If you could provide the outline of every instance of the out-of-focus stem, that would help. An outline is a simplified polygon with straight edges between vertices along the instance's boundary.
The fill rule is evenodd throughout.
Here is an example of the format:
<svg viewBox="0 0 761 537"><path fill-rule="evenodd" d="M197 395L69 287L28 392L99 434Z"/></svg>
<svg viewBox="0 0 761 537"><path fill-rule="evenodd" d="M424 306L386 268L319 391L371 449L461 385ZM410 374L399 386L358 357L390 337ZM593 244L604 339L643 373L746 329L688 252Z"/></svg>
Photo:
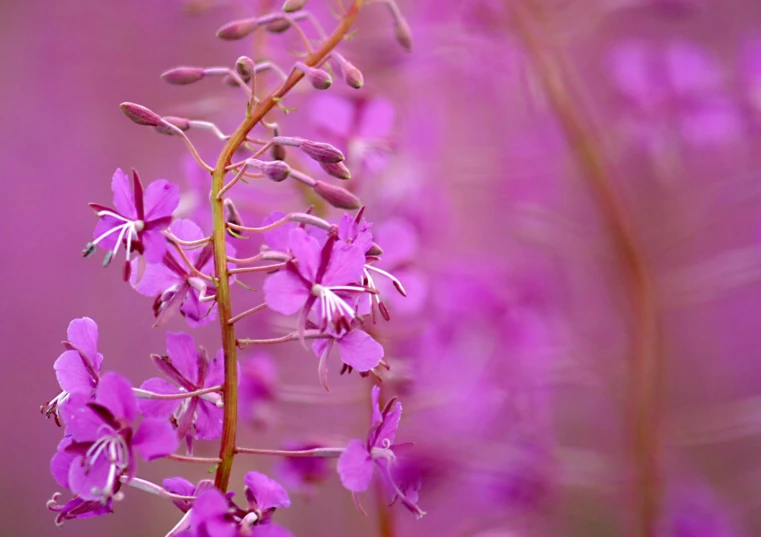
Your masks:
<svg viewBox="0 0 761 537"><path fill-rule="evenodd" d="M631 413L631 444L636 471L635 485L637 526L635 532L638 537L654 537L658 523L662 493L662 482L658 460L660 448L660 412L662 396L663 366L659 353L658 315L653 283L622 204L610 182L611 168L595 142L598 138L581 109L580 95L570 63L564 54L562 45L555 41L539 0L509 1L505 3L511 11L516 28L567 138L578 164L606 220L614 240L621 268L625 273L633 314L633 346L630 364L629 391L629 409Z"/></svg>
<svg viewBox="0 0 761 537"><path fill-rule="evenodd" d="M214 259L216 275L218 279L217 298L225 366L225 376L223 396L224 410L224 418L219 457L221 460L215 476L215 486L223 491L227 490L231 470L235 453L238 403L237 358L236 339L234 325L229 322L233 317L230 293L229 271L227 267L225 210L221 199L217 196L223 187L227 167L231 162L233 154L245 142L250 131L304 76L302 72L292 72L284 82L273 92L256 104L226 143L219 156L212 175L212 190L211 197L213 224ZM354 0L353 4L344 15L336 29L323 43L320 48L305 58L304 63L312 67L320 62L342 41L349 31L365 0Z"/></svg>

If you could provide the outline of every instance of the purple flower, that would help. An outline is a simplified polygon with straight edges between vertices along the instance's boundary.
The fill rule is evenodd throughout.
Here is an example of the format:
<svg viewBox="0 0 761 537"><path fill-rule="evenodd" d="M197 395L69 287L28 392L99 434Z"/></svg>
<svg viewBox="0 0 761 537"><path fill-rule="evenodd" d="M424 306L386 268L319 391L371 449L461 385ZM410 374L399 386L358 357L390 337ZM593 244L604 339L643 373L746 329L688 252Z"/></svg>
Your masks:
<svg viewBox="0 0 761 537"><path fill-rule="evenodd" d="M318 484L324 482L329 476L329 471L327 460L321 457L284 457L273 469L282 483L291 490L302 494L307 497L314 496ZM282 449L295 451L302 450L309 450L326 447L318 443L304 443L286 442Z"/></svg>
<svg viewBox="0 0 761 537"><path fill-rule="evenodd" d="M307 317L313 306L319 301L317 314L320 319L318 324L322 331L331 326L336 332L348 328L357 315L355 310L343 295L350 292L365 292L365 288L357 285L362 275L364 263L364 253L356 245L339 242L336 234L330 234L325 244L321 246L316 238L309 236L302 228L294 228L289 233L289 248L295 258L288 262L285 269L271 276L266 280L263 288L267 305L270 309L287 316L301 311L300 332L304 329Z"/></svg>
<svg viewBox="0 0 761 537"><path fill-rule="evenodd" d="M61 388L62 392L52 400L42 405L41 410L47 417L54 416L56 423L61 426L60 407L69 397L73 393L80 393L91 397L98 384L103 357L97 350L98 336L98 326L92 319L85 317L71 321L67 330L67 339L64 343L67 350L59 356L54 365L57 379Z"/></svg>
<svg viewBox="0 0 761 537"><path fill-rule="evenodd" d="M355 500L359 506L358 493L367 490L370 484L376 467L378 468L383 478L403 504L419 518L425 514L416 503L418 489L414 487L414 494L406 494L392 478L392 466L396 461L396 452L410 445L395 445L394 441L402 413L402 404L394 399L389 400L382 412L379 405L380 387L374 386L372 390L373 412L372 423L366 441L356 439L349 442L338 461L338 473L343 486L354 493Z"/></svg>
<svg viewBox="0 0 761 537"><path fill-rule="evenodd" d="M224 382L224 362L218 357L210 361L204 349L197 349L193 337L182 333L167 333L166 340L167 356L151 355L158 369L170 380L159 378L148 379L142 384L141 389L158 394L180 394L220 385ZM221 396L217 393L208 393L203 395L174 400L140 399L138 403L140 411L145 417L165 419L171 417L171 421L177 429L177 438L187 443L188 452L192 452L192 439L214 439L219 437L222 431L223 411L221 407Z"/></svg>
<svg viewBox="0 0 761 537"><path fill-rule="evenodd" d="M328 391L327 378L327 359L334 344L338 346L340 356L342 361L349 372L354 369L361 373L368 372L377 366L384 357L384 348L368 334L358 328L351 328L337 336L331 336L327 338L317 339L313 342L312 348L315 354L320 358L318 366L318 374L323 386Z"/></svg>
<svg viewBox="0 0 761 537"><path fill-rule="evenodd" d="M145 191L136 171L132 171L132 188L127 175L120 169L116 169L112 179L112 187L115 209L92 203L90 205L95 211L99 219L94 231L94 240L84 249L85 256L93 253L97 244L108 249L104 265L108 264L123 243L126 250L125 280L129 279L130 265L130 256L133 250L144 255L146 262L153 263L161 260L166 250L166 241L162 234L172 221L172 214L179 204L179 188L163 179L152 182Z"/></svg>
<svg viewBox="0 0 761 537"><path fill-rule="evenodd" d="M175 250L164 252L163 258L159 262L148 265L139 281L133 280L133 286L141 294L155 297L153 309L156 320L154 326L162 326L178 311L184 316L191 327L197 327L216 319L216 302L207 303L216 291L213 285L193 272ZM202 248L185 250L185 254L197 271L203 274L212 275L214 271L213 247L210 243ZM192 241L203 239L204 235L201 229L190 220L178 219L172 225L172 233L181 240ZM235 256L234 248L228 244L228 254Z"/></svg>
<svg viewBox="0 0 761 537"><path fill-rule="evenodd" d="M164 420L144 419L137 430L134 424L137 414L137 402L129 382L118 374L108 373L101 378L94 401L82 394L72 394L61 410L70 440L60 443L58 452L51 462L51 469L58 480L83 500L108 502L118 493L123 477L128 481L136 474L135 450L147 461L167 455L177 448L177 440L170 425ZM64 472L67 478L62 483Z"/></svg>
<svg viewBox="0 0 761 537"><path fill-rule="evenodd" d="M248 509L242 509L232 502L230 495L224 496L216 487L205 490L198 496L189 512L189 526L177 537L291 537L290 532L284 528L271 522L272 516L277 508L286 508L290 506L290 499L280 484L263 474L256 472L250 472L243 478L246 485L244 490L248 503ZM185 491L190 483L183 483L182 486Z"/></svg>

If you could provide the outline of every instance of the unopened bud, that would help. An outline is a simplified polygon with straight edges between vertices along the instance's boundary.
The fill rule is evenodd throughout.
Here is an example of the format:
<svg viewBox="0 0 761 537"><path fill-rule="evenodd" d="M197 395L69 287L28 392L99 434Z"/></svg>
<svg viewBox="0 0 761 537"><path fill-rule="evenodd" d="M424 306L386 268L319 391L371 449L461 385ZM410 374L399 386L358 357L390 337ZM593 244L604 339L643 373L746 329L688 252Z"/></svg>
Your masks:
<svg viewBox="0 0 761 537"><path fill-rule="evenodd" d="M230 198L224 198L223 205L225 209L226 217L225 216L226 222L231 223L237 225L242 225L242 220L240 215L236 208L235 209L234 203Z"/></svg>
<svg viewBox="0 0 761 537"><path fill-rule="evenodd" d="M244 38L254 32L259 25L257 18L250 18L233 21L221 27L217 32L217 37L224 40L238 40Z"/></svg>
<svg viewBox="0 0 761 537"><path fill-rule="evenodd" d="M172 128L168 125L172 125L182 131L186 131L190 129L190 119L171 116L167 116L163 118L162 124L155 127L156 131L162 134L171 135L177 134L175 129Z"/></svg>
<svg viewBox="0 0 761 537"><path fill-rule="evenodd" d="M337 163L345 160L343 153L332 145L321 142L316 142L309 140L304 140L299 144L300 149L310 157L318 162L325 163Z"/></svg>
<svg viewBox="0 0 761 537"><path fill-rule="evenodd" d="M128 102L120 104L120 108L126 116L138 125L157 126L162 123L162 118L147 108L137 104Z"/></svg>
<svg viewBox="0 0 761 537"><path fill-rule="evenodd" d="M310 83L315 89L322 90L328 89L332 84L332 79L329 74L325 70L321 69L309 68L306 73L306 76Z"/></svg>
<svg viewBox="0 0 761 537"><path fill-rule="evenodd" d="M199 67L190 67L182 66L165 71L161 76L164 81L170 84L177 85L188 85L202 80L205 76L205 70Z"/></svg>
<svg viewBox="0 0 761 537"><path fill-rule="evenodd" d="M269 179L276 182L280 182L286 179L290 175L292 170L288 164L280 160L263 162L260 167L260 171Z"/></svg>
<svg viewBox="0 0 761 537"><path fill-rule="evenodd" d="M335 163L331 163L319 162L320 166L331 176L342 180L347 180L351 179L351 174L349 169L341 162Z"/></svg>
<svg viewBox="0 0 761 537"><path fill-rule="evenodd" d="M341 65L345 82L351 87L356 89L360 89L364 85L364 80L362 72L354 65L347 61Z"/></svg>
<svg viewBox="0 0 761 537"><path fill-rule="evenodd" d="M236 72L243 77L247 79L251 77L255 70L255 62L250 58L246 56L241 56L236 62Z"/></svg>
<svg viewBox="0 0 761 537"><path fill-rule="evenodd" d="M361 205L360 200L346 189L328 184L317 180L313 188L318 195L334 207L342 209L351 210L358 209Z"/></svg>
<svg viewBox="0 0 761 537"><path fill-rule="evenodd" d="M286 0L283 6L282 10L287 13L290 13L298 11L304 8L308 0Z"/></svg>
<svg viewBox="0 0 761 537"><path fill-rule="evenodd" d="M290 21L284 17L275 20L271 22L266 25L266 31L273 33L282 33L289 29L291 25Z"/></svg>
<svg viewBox="0 0 761 537"><path fill-rule="evenodd" d="M412 52L412 35L411 30L405 19L400 15L396 18L395 25L395 34L397 42L401 45L404 50L408 52Z"/></svg>

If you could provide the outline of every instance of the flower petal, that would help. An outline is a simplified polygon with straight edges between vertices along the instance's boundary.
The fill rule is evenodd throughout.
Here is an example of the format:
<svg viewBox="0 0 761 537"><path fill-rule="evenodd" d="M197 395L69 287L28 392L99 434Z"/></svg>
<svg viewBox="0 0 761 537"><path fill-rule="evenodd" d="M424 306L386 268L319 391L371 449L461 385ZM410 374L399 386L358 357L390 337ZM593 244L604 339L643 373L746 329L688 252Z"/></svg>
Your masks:
<svg viewBox="0 0 761 537"><path fill-rule="evenodd" d="M283 252L289 252L289 232L298 225L294 222L290 222L279 226L269 231L263 232L264 241L271 249ZM280 220L285 217L285 213L278 211L274 211L262 221L262 226L266 226Z"/></svg>
<svg viewBox="0 0 761 537"><path fill-rule="evenodd" d="M87 442L96 440L98 437L98 432L104 424L103 420L86 404L92 401L90 397L83 394L76 393L71 395L61 407L60 412L66 427L66 433L72 436L73 439L78 442Z"/></svg>
<svg viewBox="0 0 761 537"><path fill-rule="evenodd" d="M162 263L151 263L146 266L141 279L136 283L136 270L132 271L133 276L131 283L136 291L145 296L154 297L163 293L174 286L184 283L184 279L168 267Z"/></svg>
<svg viewBox="0 0 761 537"><path fill-rule="evenodd" d="M54 368L58 382L62 389L70 393L79 393L90 394L95 387L96 383L91 374L85 366L79 352L72 350L68 350L61 354L54 364Z"/></svg>
<svg viewBox="0 0 761 537"><path fill-rule="evenodd" d="M160 263L167 250L167 240L162 233L162 229L153 227L153 228L144 230L141 234L141 241L143 248L143 255L148 263Z"/></svg>
<svg viewBox="0 0 761 537"><path fill-rule="evenodd" d="M176 210L179 204L180 194L179 187L162 178L149 184L145 191L144 197L145 207L145 221L152 221L160 218L171 217L173 212Z"/></svg>
<svg viewBox="0 0 761 537"><path fill-rule="evenodd" d="M178 445L178 441L175 433L172 427L168 421L159 419L146 418L142 422L133 440L133 447L140 454L142 458L148 461L168 455L177 449Z"/></svg>
<svg viewBox="0 0 761 537"><path fill-rule="evenodd" d="M198 439L212 440L220 437L222 432L223 416L223 409L208 401L201 400L198 405L195 421L196 435L194 436Z"/></svg>
<svg viewBox="0 0 761 537"><path fill-rule="evenodd" d="M95 401L110 410L114 417L124 419L131 423L137 417L137 402L133 392L132 387L128 380L119 374L113 373L107 373L102 377L97 390Z"/></svg>
<svg viewBox="0 0 761 537"><path fill-rule="evenodd" d="M368 371L377 365L384 356L384 352L383 347L368 334L363 331L355 329L346 334L337 341L340 355L343 362L360 372Z"/></svg>
<svg viewBox="0 0 761 537"><path fill-rule="evenodd" d="M138 398L138 407L141 414L145 417L167 419L173 414L182 401L178 399L174 400L162 400L143 398ZM141 389L149 391L154 393L167 395L180 393L179 388L167 380L160 378L152 378L147 380L141 385Z"/></svg>
<svg viewBox="0 0 761 537"><path fill-rule="evenodd" d="M342 243L337 243L332 251L329 263L321 282L323 284L327 286L336 285L344 285L357 283L361 280L363 273L365 261L365 253L362 241L350 244Z"/></svg>
<svg viewBox="0 0 761 537"><path fill-rule="evenodd" d="M256 525L252 528L251 537L293 537L292 533L280 525L272 523L268 523L266 524L260 524Z"/></svg>
<svg viewBox="0 0 761 537"><path fill-rule="evenodd" d="M320 260L321 247L318 241L313 237L308 235L304 229L298 227L290 230L289 235L289 246L296 260L299 273L309 281L314 283Z"/></svg>
<svg viewBox="0 0 761 537"><path fill-rule="evenodd" d="M183 333L166 333L166 349L172 364L182 376L194 385L198 383L198 367L199 353L194 340L190 335Z"/></svg>
<svg viewBox="0 0 761 537"><path fill-rule="evenodd" d="M272 508L285 508L290 507L291 502L287 493L283 487L276 481L261 473L252 471L247 473L244 478L244 482L256 500L256 507L263 511Z"/></svg>
<svg viewBox="0 0 761 537"><path fill-rule="evenodd" d="M84 316L83 318L75 319L70 322L67 331L67 339L71 344L84 353L95 367L97 372L100 368L100 363L98 363L98 327L94 320Z"/></svg>
<svg viewBox="0 0 761 537"><path fill-rule="evenodd" d="M117 169L112 177L112 181L111 185L113 194L113 199L116 212L125 217L133 220L137 218L137 214L131 180L123 170Z"/></svg>
<svg viewBox="0 0 761 537"><path fill-rule="evenodd" d="M305 288L305 283L294 274L286 270L282 270L277 273L268 277L264 282L263 289L265 301L268 307L273 310L284 315L290 315L299 311L304 305L309 295L309 290Z"/></svg>
<svg viewBox="0 0 761 537"><path fill-rule="evenodd" d="M52 475L58 484L65 488L69 488L68 479L70 466L76 457L78 456L65 450L72 442L71 437L64 437L59 444L55 453L50 462L50 470Z"/></svg>
<svg viewBox="0 0 761 537"><path fill-rule="evenodd" d="M108 479L110 468L110 464L107 457L103 456L98 457L92 466L88 467L84 465L84 457L78 456L72 462L69 471L68 481L70 490L77 495L86 500L99 500L112 491L103 491Z"/></svg>
<svg viewBox="0 0 761 537"><path fill-rule="evenodd" d="M349 442L346 448L338 460L337 468L341 482L345 488L353 492L363 492L368 488L372 479L374 468L370 455L363 441L356 439Z"/></svg>

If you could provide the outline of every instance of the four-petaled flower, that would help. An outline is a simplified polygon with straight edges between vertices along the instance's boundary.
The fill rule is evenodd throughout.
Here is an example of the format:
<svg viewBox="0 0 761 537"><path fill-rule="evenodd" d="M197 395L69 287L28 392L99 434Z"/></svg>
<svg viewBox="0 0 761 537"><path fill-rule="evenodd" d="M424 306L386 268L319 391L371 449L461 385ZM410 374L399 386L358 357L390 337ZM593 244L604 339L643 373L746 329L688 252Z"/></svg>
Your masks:
<svg viewBox="0 0 761 537"><path fill-rule="evenodd" d="M322 247L317 239L308 235L303 228L296 228L289 231L289 246L294 258L286 264L286 268L271 276L266 280L263 288L267 305L270 309L287 316L301 311L299 330L303 333L310 310L316 305L316 313L319 319L318 325L322 331L332 328L336 333L349 328L358 314L345 296L349 293L366 292L366 288L356 284L361 280L365 260L364 253L357 245L339 241L336 233L331 233Z"/></svg>
<svg viewBox="0 0 761 537"><path fill-rule="evenodd" d="M59 356L54 365L57 379L62 390L60 394L50 401L41 406L41 410L49 418L52 414L57 424L61 425L60 409L72 393L80 393L91 397L98 384L103 357L97 350L98 336L98 326L92 319L84 317L70 321L67 331L67 341L63 342L67 350Z"/></svg>
<svg viewBox="0 0 761 537"><path fill-rule="evenodd" d="M357 439L351 440L339 458L337 468L342 485L352 492L356 503L361 508L357 494L368 489L374 473L374 469L378 467L382 477L405 507L418 517L422 517L426 513L415 503L416 495L405 494L394 480L392 474L392 466L396 460L396 451L402 450L410 444L394 444L395 436L401 418L402 404L394 399L390 400L381 412L379 404L380 389L377 385L372 388L373 415L371 428L365 441Z"/></svg>
<svg viewBox="0 0 761 537"><path fill-rule="evenodd" d="M222 359L216 358L210 361L205 350L197 348L192 337L181 333L167 333L166 340L167 356L151 355L158 368L170 381L160 378L150 378L141 385L141 389L163 395L181 394L221 385L224 380L224 364ZM146 417L165 419L169 417L176 428L178 439L187 443L188 453L192 452L192 439L214 439L220 437L222 430L223 413L220 394L213 392L196 396L170 400L145 398L139 400L138 405L141 413Z"/></svg>
<svg viewBox="0 0 761 537"><path fill-rule="evenodd" d="M120 169L116 169L112 179L112 187L115 209L93 203L89 204L100 218L93 233L94 240L88 244L83 253L87 256L93 253L98 245L108 249L104 263L106 267L123 243L126 251L125 281L129 279L130 271L130 258L132 251L140 252L148 263L155 263L161 260L166 250L166 241L161 232L168 227L172 220L172 215L179 203L179 187L163 179L155 180L144 190L136 171L132 171L132 188L128 176Z"/></svg>
<svg viewBox="0 0 761 537"><path fill-rule="evenodd" d="M83 500L99 501L105 504L116 498L123 480L128 481L134 477L136 470L135 450L147 461L170 454L176 449L178 442L168 421L145 418L137 429L134 424L138 414L137 402L130 383L118 374L108 373L101 378L93 402L88 396L78 393L72 394L61 409L68 437L59 446L58 451L51 461L51 470L59 483L66 486Z"/></svg>

